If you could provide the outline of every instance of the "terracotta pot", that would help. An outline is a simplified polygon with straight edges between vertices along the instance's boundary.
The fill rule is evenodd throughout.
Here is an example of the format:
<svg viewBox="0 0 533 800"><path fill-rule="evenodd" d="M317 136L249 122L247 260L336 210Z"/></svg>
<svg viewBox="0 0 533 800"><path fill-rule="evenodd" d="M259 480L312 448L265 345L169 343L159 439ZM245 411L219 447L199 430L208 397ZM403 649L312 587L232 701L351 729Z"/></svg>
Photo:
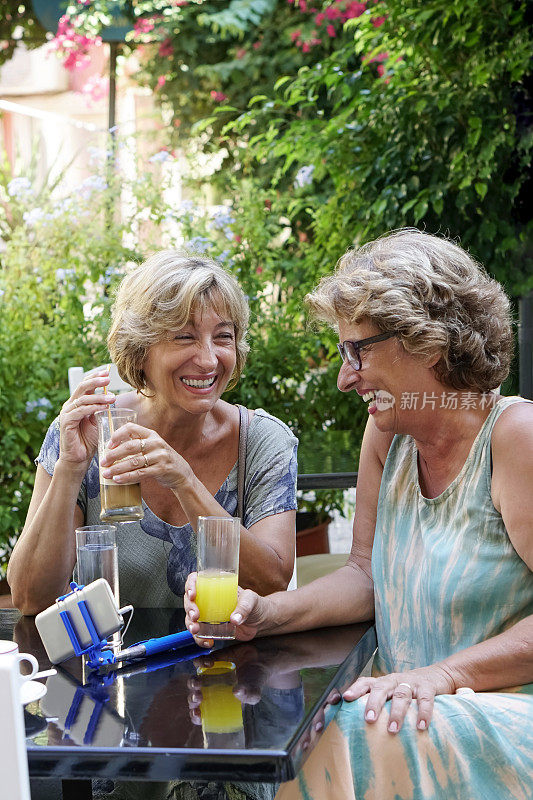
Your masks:
<svg viewBox="0 0 533 800"><path fill-rule="evenodd" d="M316 554L329 553L329 548L328 527L332 519L328 517L325 521L318 523L316 515L311 512L298 512L296 516L296 557Z"/></svg>

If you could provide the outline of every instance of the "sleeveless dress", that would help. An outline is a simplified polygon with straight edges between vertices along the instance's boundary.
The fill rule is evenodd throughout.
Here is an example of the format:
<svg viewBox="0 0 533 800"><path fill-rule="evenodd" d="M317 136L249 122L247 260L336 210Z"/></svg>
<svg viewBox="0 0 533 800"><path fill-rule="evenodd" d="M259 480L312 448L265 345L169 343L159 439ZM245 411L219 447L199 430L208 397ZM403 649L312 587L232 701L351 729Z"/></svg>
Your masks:
<svg viewBox="0 0 533 800"><path fill-rule="evenodd" d="M493 407L474 442L461 472L439 497L425 499L419 488L416 446L411 436L394 436L386 461L379 494L376 527L372 556L378 650L372 674L383 674L426 666L499 633L533 613L533 574L512 547L501 516L491 502L491 433L501 412L522 398L501 398ZM464 687L454 695L437 695L433 717L427 732L416 730L417 703L413 700L400 733L392 736L387 730L390 700L375 723L368 725L363 718L367 697L342 704L297 777L280 788L275 800L508 800L531 800L533 793L533 684L494 692L475 692Z"/></svg>

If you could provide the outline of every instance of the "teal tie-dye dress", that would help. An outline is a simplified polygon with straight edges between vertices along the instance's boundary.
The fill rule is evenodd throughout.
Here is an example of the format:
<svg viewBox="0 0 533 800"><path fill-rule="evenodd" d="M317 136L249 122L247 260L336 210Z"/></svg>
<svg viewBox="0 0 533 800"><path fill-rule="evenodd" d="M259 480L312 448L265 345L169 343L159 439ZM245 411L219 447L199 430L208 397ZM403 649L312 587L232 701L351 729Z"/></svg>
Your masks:
<svg viewBox="0 0 533 800"><path fill-rule="evenodd" d="M441 495L432 499L425 498L419 488L416 446L411 436L395 436L386 461L380 490L372 559L378 644L375 674L424 667L501 632L533 612L533 575L511 544L500 514L495 509L490 498L491 470L490 440L493 427L501 412L521 398L502 398L491 410L476 439L460 473ZM369 726L363 719L366 696L341 707L296 779L279 790L278 799L301 798L305 800L490 800L531 800L533 796L533 684L497 692L482 692L460 689L457 694L436 696L433 719L427 732L416 730L416 700L412 703L400 734L392 735L386 730L390 700L377 722Z"/></svg>

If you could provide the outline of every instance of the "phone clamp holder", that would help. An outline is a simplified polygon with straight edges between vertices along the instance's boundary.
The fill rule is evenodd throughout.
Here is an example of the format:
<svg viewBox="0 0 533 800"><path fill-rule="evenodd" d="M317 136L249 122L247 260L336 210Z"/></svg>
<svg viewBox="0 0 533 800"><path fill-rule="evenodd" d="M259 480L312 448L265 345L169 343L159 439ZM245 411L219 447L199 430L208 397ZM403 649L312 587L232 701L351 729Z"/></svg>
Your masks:
<svg viewBox="0 0 533 800"><path fill-rule="evenodd" d="M59 609L59 615L65 627L76 656L85 655L87 659L87 666L95 670L104 664L111 664L115 662L115 658L113 652L105 638L101 638L97 631L94 621L81 592L85 587L73 581L69 583L72 591L58 598L57 602ZM91 638L91 645L84 647L81 643L71 617L69 610L63 607L64 601L73 595L79 595L76 603Z"/></svg>

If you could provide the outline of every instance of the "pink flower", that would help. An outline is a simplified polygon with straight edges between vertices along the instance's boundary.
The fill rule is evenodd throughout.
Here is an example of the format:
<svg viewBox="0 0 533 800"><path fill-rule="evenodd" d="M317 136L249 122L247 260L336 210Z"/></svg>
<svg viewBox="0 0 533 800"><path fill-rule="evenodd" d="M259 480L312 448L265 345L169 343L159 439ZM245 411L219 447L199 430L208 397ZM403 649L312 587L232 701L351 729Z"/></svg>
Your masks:
<svg viewBox="0 0 533 800"><path fill-rule="evenodd" d="M108 95L109 89L109 83L107 78L93 74L87 81L82 88L80 93L87 97L90 102L97 102L103 99Z"/></svg>
<svg viewBox="0 0 533 800"><path fill-rule="evenodd" d="M326 9L325 14L325 15L329 20L333 20L338 18L342 15L339 9L331 6Z"/></svg>
<svg viewBox="0 0 533 800"><path fill-rule="evenodd" d="M166 77L162 75L158 77L157 82L157 87L158 89L163 87L165 85L166 81Z"/></svg>
<svg viewBox="0 0 533 800"><path fill-rule="evenodd" d="M263 270L264 269L260 266L256 268L256 274L262 274Z"/></svg>
<svg viewBox="0 0 533 800"><path fill-rule="evenodd" d="M319 26L321 25L325 18L325 14L321 12L322 13L318 13L315 18L315 23Z"/></svg>
<svg viewBox="0 0 533 800"><path fill-rule="evenodd" d="M245 56L247 52L245 48L239 48L236 52L236 58L240 60L241 59Z"/></svg>
<svg viewBox="0 0 533 800"><path fill-rule="evenodd" d="M311 48L309 42L304 42L302 45L302 52L306 52L305 53L309 52Z"/></svg>
<svg viewBox="0 0 533 800"><path fill-rule="evenodd" d="M252 44L253 49L258 50L261 46L261 42L259 41L257 41Z"/></svg>
<svg viewBox="0 0 533 800"><path fill-rule="evenodd" d="M212 90L210 93L211 98L216 102L222 102L228 99L227 95L223 93L218 91Z"/></svg>
<svg viewBox="0 0 533 800"><path fill-rule="evenodd" d="M174 54L174 49L170 38L166 38L161 44L158 52L159 56L164 57L170 57Z"/></svg>
<svg viewBox="0 0 533 800"><path fill-rule="evenodd" d="M326 29L328 34L330 38L335 38L336 36L336 32L334 26L330 24L331 25L328 25Z"/></svg>
<svg viewBox="0 0 533 800"><path fill-rule="evenodd" d="M383 77L385 70L384 66L381 64L380 63L377 67L377 72L380 77Z"/></svg>
<svg viewBox="0 0 533 800"><path fill-rule="evenodd" d="M134 30L138 33L149 33L154 29L155 25L153 19L138 19L134 24Z"/></svg>
<svg viewBox="0 0 533 800"><path fill-rule="evenodd" d="M345 19L356 18L362 15L366 9L365 4L361 2L350 2L346 9L345 15Z"/></svg>
<svg viewBox="0 0 533 800"><path fill-rule="evenodd" d="M301 31L302 30L298 29L291 32L290 37L293 42L300 37L301 33Z"/></svg>
<svg viewBox="0 0 533 800"><path fill-rule="evenodd" d="M372 19L372 25L376 28L380 27L385 21L386 20L386 16L383 16Z"/></svg>
<svg viewBox="0 0 533 800"><path fill-rule="evenodd" d="M1 41L0 42L0 50L4 50L9 48L9 42L5 40Z"/></svg>
<svg viewBox="0 0 533 800"><path fill-rule="evenodd" d="M302 13L306 12L307 10L307 4L306 0L300 0L299 5L299 7Z"/></svg>

